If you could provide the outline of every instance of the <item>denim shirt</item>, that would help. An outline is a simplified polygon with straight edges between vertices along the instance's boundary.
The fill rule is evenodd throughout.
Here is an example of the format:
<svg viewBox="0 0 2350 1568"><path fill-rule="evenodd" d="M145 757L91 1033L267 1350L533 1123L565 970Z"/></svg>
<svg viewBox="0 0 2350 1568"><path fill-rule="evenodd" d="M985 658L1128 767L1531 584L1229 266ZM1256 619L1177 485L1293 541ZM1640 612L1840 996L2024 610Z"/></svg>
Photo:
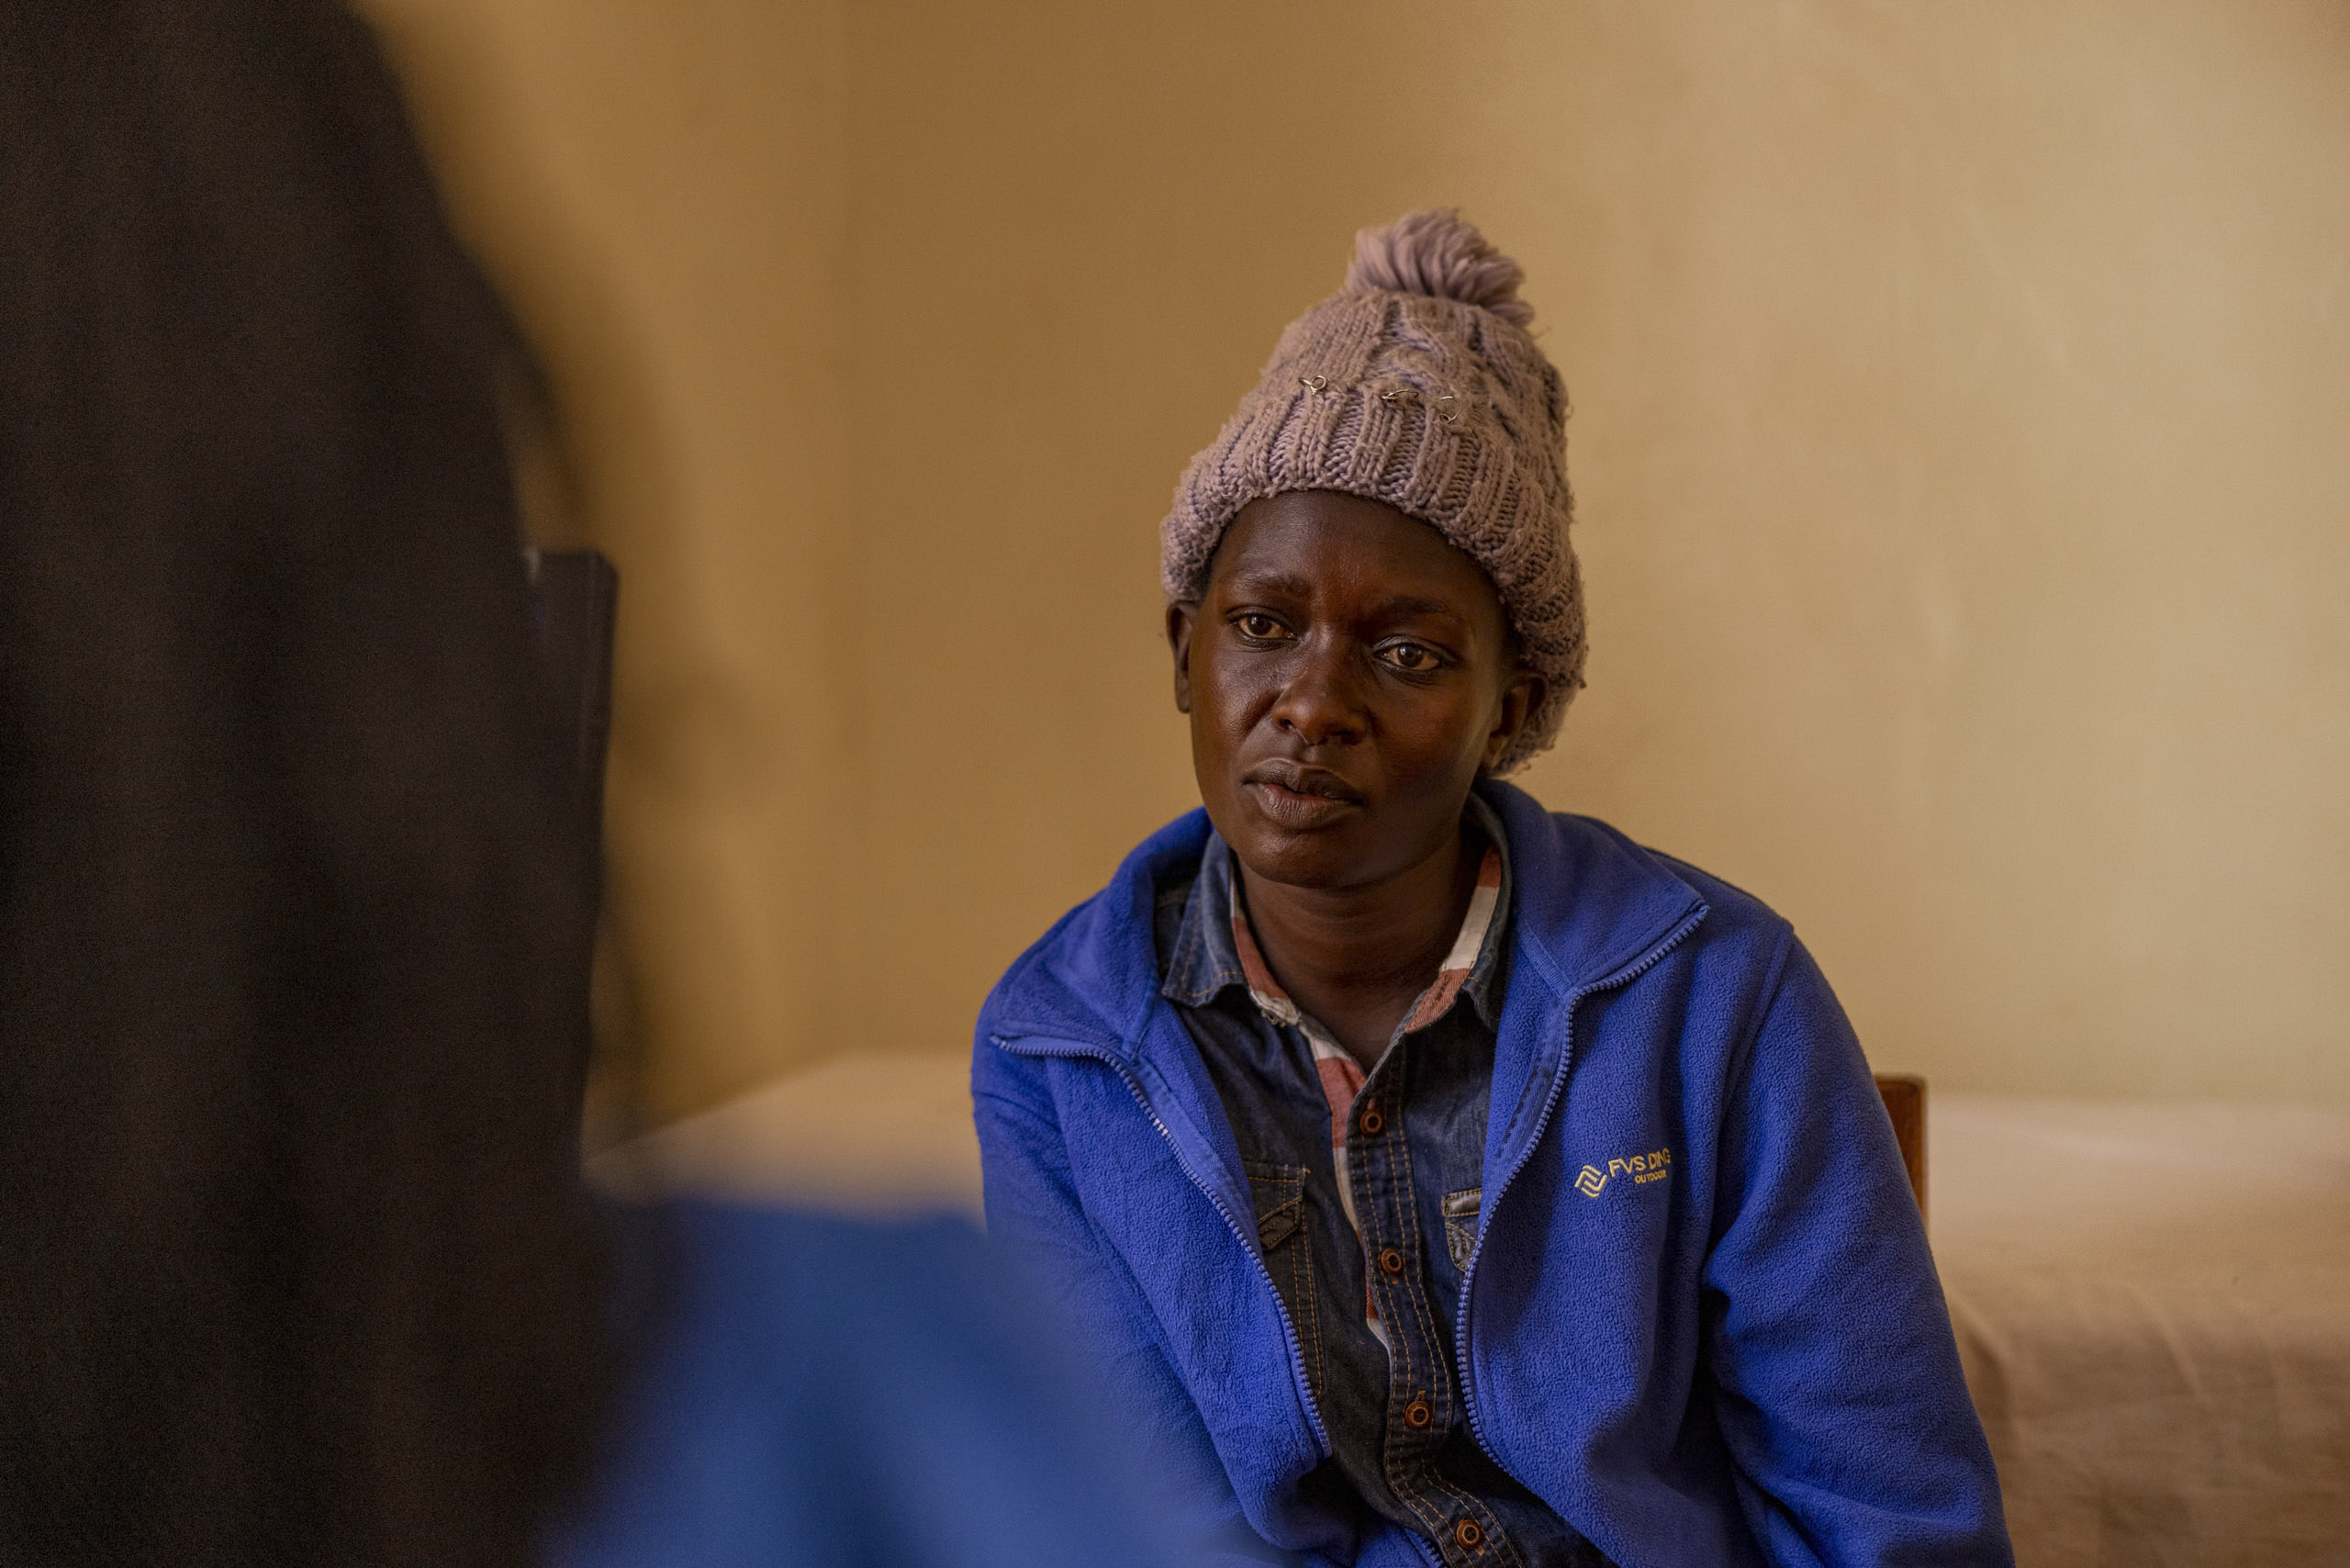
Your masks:
<svg viewBox="0 0 2350 1568"><path fill-rule="evenodd" d="M1295 1330L1333 1450L1307 1480L1305 1488L1345 1512L1360 1508L1418 1533L1448 1565L1589 1568L1605 1561L1583 1538L1483 1453L1468 1428L1452 1341L1461 1280L1475 1241L1497 1020L1506 991L1511 898L1506 836L1493 812L1472 794L1465 824L1498 856L1501 883L1467 978L1448 971L1408 1013L1346 1109L1345 1132L1334 1149L1334 1071L1351 1083L1355 1064L1332 1062L1328 1036L1291 1003L1256 954L1229 846L1211 834L1194 879L1160 885L1155 912L1163 993L1177 1009L1207 1069L1232 1127L1254 1201L1262 1255Z"/></svg>

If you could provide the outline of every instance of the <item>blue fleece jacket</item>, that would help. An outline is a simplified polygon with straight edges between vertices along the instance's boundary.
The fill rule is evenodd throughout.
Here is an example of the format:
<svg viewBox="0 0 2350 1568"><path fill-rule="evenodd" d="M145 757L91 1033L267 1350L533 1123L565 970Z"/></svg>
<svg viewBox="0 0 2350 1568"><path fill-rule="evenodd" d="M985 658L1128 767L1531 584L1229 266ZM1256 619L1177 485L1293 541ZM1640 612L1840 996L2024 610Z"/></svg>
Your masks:
<svg viewBox="0 0 2350 1568"><path fill-rule="evenodd" d="M1992 1461L1964 1385L1921 1222L1865 1060L1828 985L1786 924L1750 896L1585 818L1551 813L1511 786L1481 784L1506 827L1517 876L1514 965L1496 1047L1478 1238L1451 1330L1474 1436L1494 1460L1624 1568L1727 1564L2009 1564ZM1104 890L1069 913L1009 970L981 1011L973 1079L990 1228L1056 1297L1113 1401L1225 1560L1404 1566L1436 1562L1423 1541L1390 1525L1365 1534L1298 1486L1329 1449L1295 1338L1258 1249L1249 1192L1222 1106L1179 1017L1161 996L1152 931L1154 886L1200 856L1209 825L1195 811L1145 841Z"/></svg>

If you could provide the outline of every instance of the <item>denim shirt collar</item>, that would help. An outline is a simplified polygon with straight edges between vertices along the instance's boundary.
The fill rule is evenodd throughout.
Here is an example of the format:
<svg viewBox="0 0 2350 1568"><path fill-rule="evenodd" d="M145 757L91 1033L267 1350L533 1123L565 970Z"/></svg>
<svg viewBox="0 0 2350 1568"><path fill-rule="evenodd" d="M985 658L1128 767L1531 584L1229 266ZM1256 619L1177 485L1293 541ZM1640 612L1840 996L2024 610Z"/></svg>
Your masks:
<svg viewBox="0 0 2350 1568"><path fill-rule="evenodd" d="M1233 882L1238 872L1233 853L1220 834L1210 830L1197 877L1188 894L1175 938L1168 951L1161 994L1177 1004L1195 1008L1207 1005L1231 986L1248 987L1248 978L1232 932ZM1509 946L1513 884L1507 836L1498 814L1475 792L1470 793L1463 814L1499 855L1503 877L1494 913L1469 976L1460 988L1488 1028L1497 1028L1503 998L1495 994L1499 973Z"/></svg>

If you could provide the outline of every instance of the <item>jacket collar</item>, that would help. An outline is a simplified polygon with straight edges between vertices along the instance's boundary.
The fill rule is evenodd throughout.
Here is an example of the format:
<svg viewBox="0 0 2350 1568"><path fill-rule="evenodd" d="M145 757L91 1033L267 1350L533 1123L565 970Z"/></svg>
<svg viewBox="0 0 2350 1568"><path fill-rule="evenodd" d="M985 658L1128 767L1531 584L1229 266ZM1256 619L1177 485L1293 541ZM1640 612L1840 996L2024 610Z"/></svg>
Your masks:
<svg viewBox="0 0 2350 1568"><path fill-rule="evenodd" d="M1264 968L1251 932L1244 945L1242 903L1236 887L1237 861L1228 845L1212 831L1173 933L1171 946L1159 954L1165 971L1160 991L1169 1001L1191 1008L1205 1007L1226 990L1242 987L1258 993L1258 1006L1285 1023L1298 1023L1295 1008ZM1474 902L1454 943L1474 939L1467 976L1441 996L1472 1007L1488 1029L1497 1027L1501 998L1496 992L1511 930L1509 916L1511 891L1507 833L1488 802L1472 793L1463 815L1477 831L1480 855L1498 868L1499 885L1480 913ZM1439 1017L1456 1002L1448 999L1433 1009Z"/></svg>
<svg viewBox="0 0 2350 1568"><path fill-rule="evenodd" d="M1515 890L1513 976L1505 1007L1504 1038L1524 1032L1507 1026L1520 1015L1541 1014L1633 966L1705 909L1698 892L1659 857L1594 819L1549 812L1531 796L1506 783L1489 780L1477 787L1504 823L1510 847ZM1154 1013L1173 1013L1162 998L1153 920L1157 890L1165 879L1197 865L1212 831L1203 810L1195 809L1155 833L1127 857L1104 891L1074 911L1007 973L990 1010L990 1033L1002 1040L1035 1036L1071 1041L1140 1062L1147 1041L1189 1040L1181 1028L1154 1028Z"/></svg>
<svg viewBox="0 0 2350 1568"><path fill-rule="evenodd" d="M1706 913L1698 892L1659 858L1595 820L1549 812L1522 790L1491 780L1478 787L1506 829L1516 885L1513 966L1497 1036L1484 1165L1490 1204L1546 1124L1554 1087L1568 1069L1572 1003L1580 995L1631 975ZM1072 1047L1117 1064L1173 1143L1180 1160L1233 1215L1250 1212L1237 1147L1216 1090L1174 1006L1161 995L1153 915L1162 881L1198 864L1211 832L1204 812L1196 809L1159 830L1129 855L1106 890L1069 914L1008 971L983 1015L991 1045L1027 1054L1063 1055Z"/></svg>
<svg viewBox="0 0 2350 1568"><path fill-rule="evenodd" d="M1155 893L1163 880L1197 864L1213 830L1203 810L1196 808L1160 828L1128 855L1107 887L1069 913L1008 970L991 1000L987 1026L999 1042L1031 1036L1069 1041L1135 1058L1154 1006L1161 1003L1154 927Z"/></svg>
<svg viewBox="0 0 2350 1568"><path fill-rule="evenodd" d="M1595 819L1548 812L1528 794L1506 783L1489 781L1478 786L1508 830L1517 871L1517 958L1542 974L1559 1000L1601 986L1638 963L1706 908L1700 893L1663 858Z"/></svg>

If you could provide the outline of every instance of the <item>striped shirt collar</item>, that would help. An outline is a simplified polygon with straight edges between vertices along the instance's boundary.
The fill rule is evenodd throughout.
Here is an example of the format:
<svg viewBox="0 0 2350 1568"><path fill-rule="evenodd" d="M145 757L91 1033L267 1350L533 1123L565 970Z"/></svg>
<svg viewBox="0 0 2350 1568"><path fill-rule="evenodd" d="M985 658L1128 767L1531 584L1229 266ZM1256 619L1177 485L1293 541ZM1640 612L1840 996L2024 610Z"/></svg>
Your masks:
<svg viewBox="0 0 2350 1568"><path fill-rule="evenodd" d="M1246 986L1259 1011L1276 1022L1318 1033L1272 976L1255 942L1233 853L1219 834L1211 833L1169 955L1161 991L1169 1000L1192 1007L1204 1006L1231 986ZM1464 993L1488 1028L1497 1028L1502 997L1495 992L1507 942L1510 905L1510 862L1506 836L1497 814L1472 791L1463 814L1483 837L1485 847L1476 888L1455 941L1436 979L1415 1003L1398 1034L1426 1027L1443 1016Z"/></svg>

